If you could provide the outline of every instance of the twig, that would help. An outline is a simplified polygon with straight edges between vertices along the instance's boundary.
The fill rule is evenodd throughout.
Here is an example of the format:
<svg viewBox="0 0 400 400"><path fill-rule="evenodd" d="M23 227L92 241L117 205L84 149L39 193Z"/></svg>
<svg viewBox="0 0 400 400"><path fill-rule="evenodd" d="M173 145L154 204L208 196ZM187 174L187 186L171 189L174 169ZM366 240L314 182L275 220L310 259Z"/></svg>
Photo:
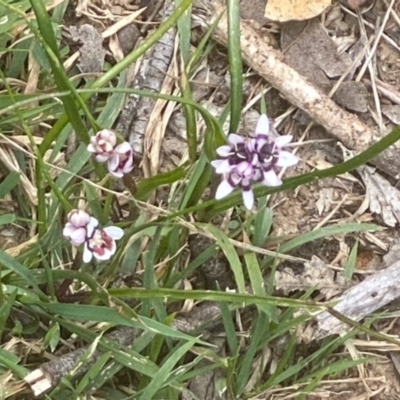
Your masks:
<svg viewBox="0 0 400 400"><path fill-rule="evenodd" d="M387 268L377 272L364 280L364 281L354 286L345 292L340 301L333 309L354 321L359 321L372 314L377 310L400 296L399 288L400 284L400 261L397 261ZM338 334L346 331L347 325L336 318L328 312L323 312L317 316L318 325L318 329L314 337L318 339L334 334Z"/></svg>
<svg viewBox="0 0 400 400"><path fill-rule="evenodd" d="M290 102L304 111L315 121L321 125L331 134L343 143L349 148L359 152L364 150L381 138L383 134L376 132L360 121L358 117L344 110L317 89L298 73L284 62L283 54L269 46L262 37L252 27L247 21L241 21L241 35L242 53L244 61L281 93ZM224 8L220 2L208 0L197 0L193 3L197 8L196 19L204 29L209 29L219 16L224 13ZM390 175L396 177L400 170L400 160L397 150L394 146L373 160L376 166ZM218 25L213 33L213 39L227 47L228 41L228 30L226 14L221 17Z"/></svg>

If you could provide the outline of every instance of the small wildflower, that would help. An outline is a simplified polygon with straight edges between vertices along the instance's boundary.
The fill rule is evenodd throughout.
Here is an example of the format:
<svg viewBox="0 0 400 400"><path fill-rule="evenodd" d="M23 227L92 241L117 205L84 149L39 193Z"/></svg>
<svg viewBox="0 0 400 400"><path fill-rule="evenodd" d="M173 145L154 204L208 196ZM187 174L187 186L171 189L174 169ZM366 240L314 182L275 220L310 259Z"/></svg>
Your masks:
<svg viewBox="0 0 400 400"><path fill-rule="evenodd" d="M133 168L133 151L131 146L128 142L124 142L118 145L117 144L117 139L115 133L109 130L104 129L91 138L90 142L87 148L88 152L92 152L97 162L107 162L107 166L109 171L113 176L121 178L125 174L130 172Z"/></svg>
<svg viewBox="0 0 400 400"><path fill-rule="evenodd" d="M83 260L86 264L91 261L93 256L99 260L108 260L115 254L116 250L116 241L122 238L124 233L122 229L118 227L114 226L110 226L103 229L93 228L92 232L89 232L89 237L85 244L83 256Z"/></svg>
<svg viewBox="0 0 400 400"><path fill-rule="evenodd" d="M83 262L87 263L90 262L94 256L97 260L109 260L116 251L116 245L115 241L120 239L123 237L124 233L121 228L114 226L107 227L103 229L98 228L99 223L97 219L91 216L83 210L72 210L67 217L67 222L63 231L64 236L70 241L72 245L77 246L84 244Z"/></svg>
<svg viewBox="0 0 400 400"><path fill-rule="evenodd" d="M123 143L117 146L114 151L114 155L108 160L108 169L110 173L114 176L121 177L125 174L130 172L133 168L133 153L131 145L127 142L123 142Z"/></svg>
<svg viewBox="0 0 400 400"><path fill-rule="evenodd" d="M78 246L84 243L86 239L87 235L87 230L89 225L98 225L98 221L83 210L79 210L75 209L70 212L67 217L67 222L63 230L63 234L74 246Z"/></svg>
<svg viewBox="0 0 400 400"><path fill-rule="evenodd" d="M299 162L298 157L287 151L281 149L292 141L292 135L279 136L276 140L271 140L269 136L270 132L270 123L266 115L261 115L256 128L255 137L247 140L236 134L230 134L228 137L228 144L217 148L217 154L221 157L211 162L212 166L216 169L216 173L223 174L224 178L218 187L216 193L216 199L220 199L228 195L236 188L241 188L245 207L250 210L254 204L254 195L252 189L252 185L256 183L261 183L266 186L280 186L282 182L277 173L279 168L296 165Z"/></svg>
<svg viewBox="0 0 400 400"><path fill-rule="evenodd" d="M105 129L98 132L95 136L91 137L90 142L87 148L87 150L93 154L97 162L105 162L109 160L113 156L115 147L117 142L117 139L115 133L109 130Z"/></svg>

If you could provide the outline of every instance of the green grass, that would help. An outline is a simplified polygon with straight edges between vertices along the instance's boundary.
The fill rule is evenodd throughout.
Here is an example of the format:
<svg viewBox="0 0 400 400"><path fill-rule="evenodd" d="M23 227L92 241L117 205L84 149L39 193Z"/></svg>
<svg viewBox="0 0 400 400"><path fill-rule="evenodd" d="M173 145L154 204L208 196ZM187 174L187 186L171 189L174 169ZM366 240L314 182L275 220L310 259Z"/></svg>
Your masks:
<svg viewBox="0 0 400 400"><path fill-rule="evenodd" d="M2 90L0 94L0 137L9 140L2 145L8 152L10 158L0 160L0 197L1 201L0 227L16 227L23 236L12 248L0 250L0 399L26 399L33 395L22 380L28 373L54 357L50 353L62 354L89 344L78 363L85 364L97 349L101 354L84 375L69 374L47 395L48 399L85 398L90 391L92 398L123 399L178 399L197 375L220 371L214 390L231 398L249 399L268 394L271 389L299 386L298 399L305 399L323 380L347 376L359 363L368 363L371 358L357 360L340 353L345 341L363 332L382 340L386 338L363 325L344 320L355 328L345 336L328 338L316 344L302 345L297 342L297 331L312 319L311 314L332 305L314 301L313 290L290 297L274 295L274 273L280 262L281 256L317 239L340 235L358 235L381 228L373 224L333 224L321 229L304 233L273 248L275 256L264 256L265 246L274 242L274 216L266 201L266 196L355 170L400 139L400 127L366 151L339 165L290 178L279 188L258 187L255 191L260 206L255 214L243 211L240 192L220 201L203 199L213 179L209 161L215 157L215 149L225 142L224 121L230 116L230 131L237 131L242 115L243 67L240 46L239 9L237 0L227 0L230 44L227 53L227 66L231 76L231 95L224 113L215 117L193 99L190 83L197 69L214 48L211 40L212 28L195 46L190 42L192 0L176 0L176 11L122 61L111 66L106 63L104 73L93 83L75 82L63 66L71 51L61 39L59 24L66 18L67 0L47 13L45 0L17 1L1 0L0 15L8 15L8 23L0 25L0 51ZM85 149L90 137L100 129L113 127L123 106L126 93L165 99L180 105L185 113L188 150L188 160L175 169L136 182L137 189L127 186L123 195L117 192L103 165L96 163ZM178 27L180 94L174 96L126 88L126 70L160 39L174 24ZM62 235L66 213L83 205L104 225L115 223L126 232L113 259L105 263L82 265L80 249L76 253ZM227 339L221 351L205 327L190 332L180 332L173 326L183 306L191 308L207 301L219 305L219 338ZM222 254L227 259L235 283L234 292L218 288L191 290L191 280L207 262ZM130 346L119 346L104 336L116 326L135 328L142 334ZM14 80L29 81L29 60L41 65L35 93L24 94ZM189 261L186 250L189 233L209 238L210 244ZM143 287L115 287L114 282L120 273L128 274L141 273ZM73 133L77 136L79 145L69 159L57 166L57 157L65 156L67 140ZM356 241L344 271L349 280L353 277L358 246ZM160 206L151 203L160 187L169 188L168 202ZM281 353L274 356L275 368L270 368L269 351L283 345ZM205 124L203 147L199 153L199 121ZM17 135L27 137L24 145L11 145ZM70 282L70 293L59 293L62 282ZM94 112L90 112L90 98L99 95ZM251 251L238 247L236 242L244 238ZM25 12L30 12L36 17L27 21ZM32 189L23 184L31 181Z"/></svg>

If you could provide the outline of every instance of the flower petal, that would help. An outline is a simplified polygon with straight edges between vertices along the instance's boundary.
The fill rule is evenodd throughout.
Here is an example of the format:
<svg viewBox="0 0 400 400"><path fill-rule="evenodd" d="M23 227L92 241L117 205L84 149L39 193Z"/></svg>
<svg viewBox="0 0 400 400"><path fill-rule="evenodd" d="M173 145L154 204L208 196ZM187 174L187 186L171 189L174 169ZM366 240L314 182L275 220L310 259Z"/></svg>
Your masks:
<svg viewBox="0 0 400 400"><path fill-rule="evenodd" d="M69 222L67 222L63 230L63 236L68 237L72 234L74 233L77 228Z"/></svg>
<svg viewBox="0 0 400 400"><path fill-rule="evenodd" d="M270 171L264 172L264 178L262 182L263 185L272 187L279 186L283 183L282 182L281 180L275 172L276 171L271 170Z"/></svg>
<svg viewBox="0 0 400 400"><path fill-rule="evenodd" d="M247 190L242 192L243 201L245 206L248 210L251 210L253 208L254 204L254 194L252 190Z"/></svg>
<svg viewBox="0 0 400 400"><path fill-rule="evenodd" d="M118 154L114 154L111 158L108 159L108 168L109 172L116 171L119 165L119 156Z"/></svg>
<svg viewBox="0 0 400 400"><path fill-rule="evenodd" d="M86 243L84 247L83 258L83 262L88 263L92 260L93 254L91 250L89 248L87 244Z"/></svg>
<svg viewBox="0 0 400 400"><path fill-rule="evenodd" d="M281 167L288 167L296 165L299 161L299 158L293 154L289 152L285 151L279 151L279 156L276 163L276 166Z"/></svg>
<svg viewBox="0 0 400 400"><path fill-rule="evenodd" d="M259 119L256 127L255 134L268 135L269 135L270 131L270 123L268 118L266 114L262 114Z"/></svg>
<svg viewBox="0 0 400 400"><path fill-rule="evenodd" d="M82 227L75 230L69 237L69 238L71 242L74 246L78 246L82 244L86 241L86 229Z"/></svg>
<svg viewBox="0 0 400 400"><path fill-rule="evenodd" d="M228 142L233 145L239 144L240 143L244 143L245 141L245 139L241 136L237 134L233 133L232 133L228 135Z"/></svg>
<svg viewBox="0 0 400 400"><path fill-rule="evenodd" d="M110 159L110 154L106 154L108 153L104 154L96 154L95 157L96 161L101 163L105 162Z"/></svg>
<svg viewBox="0 0 400 400"><path fill-rule="evenodd" d="M229 195L234 189L234 188L225 178L220 184L217 189L215 197L218 200L223 198Z"/></svg>
<svg viewBox="0 0 400 400"><path fill-rule="evenodd" d="M228 173L232 170L232 166L230 164L228 160L215 160L211 162L212 166L216 169L216 173L219 174Z"/></svg>
<svg viewBox="0 0 400 400"><path fill-rule="evenodd" d="M216 150L217 154L222 157L227 157L232 154L233 150L231 146L227 145L225 145L218 147Z"/></svg>
<svg viewBox="0 0 400 400"><path fill-rule="evenodd" d="M277 147L283 147L287 145L293 140L293 136L291 135L281 135L283 136L279 136L275 139L275 143Z"/></svg>
<svg viewBox="0 0 400 400"><path fill-rule="evenodd" d="M87 237L90 238L94 235L93 234L99 223L97 219L91 216L90 221L86 228L87 233Z"/></svg>
<svg viewBox="0 0 400 400"><path fill-rule="evenodd" d="M115 226L111 226L103 229L104 232L113 239L116 240L118 240L122 238L124 234L124 231L120 228Z"/></svg>
<svg viewBox="0 0 400 400"><path fill-rule="evenodd" d="M120 154L125 154L129 152L132 152L132 148L130 144L131 143L125 142L122 143L115 147L115 152L119 153Z"/></svg>

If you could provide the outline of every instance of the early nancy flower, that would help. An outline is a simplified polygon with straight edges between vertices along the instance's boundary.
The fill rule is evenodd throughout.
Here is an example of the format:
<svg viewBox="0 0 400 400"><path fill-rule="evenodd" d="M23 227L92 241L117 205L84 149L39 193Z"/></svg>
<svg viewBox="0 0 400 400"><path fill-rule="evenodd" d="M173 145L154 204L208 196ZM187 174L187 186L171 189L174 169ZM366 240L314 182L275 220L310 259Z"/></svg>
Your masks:
<svg viewBox="0 0 400 400"><path fill-rule="evenodd" d="M231 169L236 167L240 163L244 161L251 162L253 155L248 151L248 147L246 142L244 138L236 134L229 134L228 137L228 145L221 146L216 150L218 155L222 158L212 161L211 163L214 168L216 168L216 173L227 173L231 171Z"/></svg>
<svg viewBox="0 0 400 400"><path fill-rule="evenodd" d="M130 172L133 168L133 153L131 145L127 142L123 142L123 143L119 145L115 148L113 156L108 160L108 169L111 174L117 177L121 177L125 174Z"/></svg>
<svg viewBox="0 0 400 400"><path fill-rule="evenodd" d="M98 132L95 136L91 137L90 142L87 148L87 150L93 154L97 162L105 162L109 160L113 156L115 147L117 142L117 139L115 133L107 129Z"/></svg>
<svg viewBox="0 0 400 400"><path fill-rule="evenodd" d="M278 137L276 140L270 139L270 124L266 115L261 115L256 128L255 137L247 140L236 134L230 134L228 137L228 145L221 146L216 150L220 158L211 162L212 166L216 169L216 173L223 174L224 178L218 187L216 193L216 199L220 199L230 194L234 189L238 187L242 189L243 199L245 207L250 210L254 204L254 195L252 189L252 185L256 183L261 183L266 186L278 186L283 183L277 174L280 168L292 166L298 163L298 158L291 153L281 149L292 141L292 136L288 135Z"/></svg>
<svg viewBox="0 0 400 400"><path fill-rule="evenodd" d="M89 232L90 235L88 240L85 243L84 251L83 256L83 260L86 264L91 261L93 256L99 260L109 260L116 251L116 241L122 238L124 233L122 229L118 227L114 226L110 226L103 229L93 228L92 232Z"/></svg>
<svg viewBox="0 0 400 400"><path fill-rule="evenodd" d="M266 115L264 113L260 118L257 125L255 134L256 134L253 144L254 150L258 157L260 167L262 170L263 176L262 183L266 186L280 186L282 182L277 173L278 168L290 167L296 165L299 161L298 157L287 151L282 150L282 148L288 145L292 140L294 138L290 135L283 135L278 137L274 140L270 140L269 136L270 130L270 123Z"/></svg>
<svg viewBox="0 0 400 400"><path fill-rule="evenodd" d="M117 139L115 133L109 130L104 129L91 138L90 143L87 148L88 152L92 152L97 162L107 162L108 170L112 175L120 178L125 174L130 172L133 168L133 151L131 146L128 142L124 142L118 145L117 144Z"/></svg>
<svg viewBox="0 0 400 400"><path fill-rule="evenodd" d="M98 225L98 221L83 210L74 209L68 214L67 218L67 222L63 230L63 234L74 246L78 246L85 242L87 235L87 229L89 225Z"/></svg>

